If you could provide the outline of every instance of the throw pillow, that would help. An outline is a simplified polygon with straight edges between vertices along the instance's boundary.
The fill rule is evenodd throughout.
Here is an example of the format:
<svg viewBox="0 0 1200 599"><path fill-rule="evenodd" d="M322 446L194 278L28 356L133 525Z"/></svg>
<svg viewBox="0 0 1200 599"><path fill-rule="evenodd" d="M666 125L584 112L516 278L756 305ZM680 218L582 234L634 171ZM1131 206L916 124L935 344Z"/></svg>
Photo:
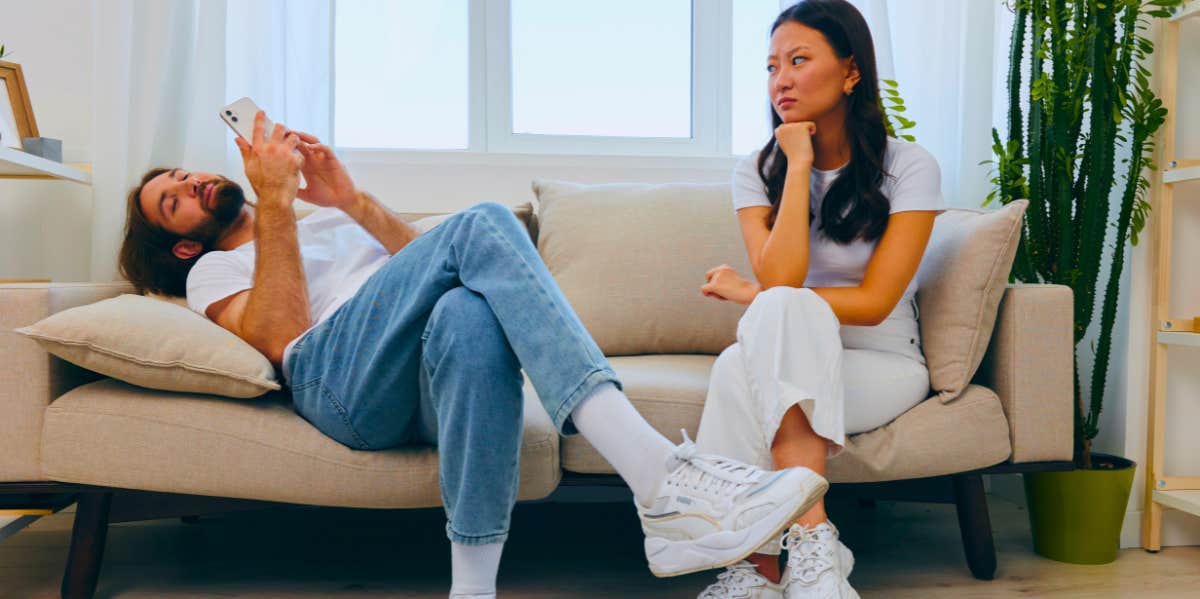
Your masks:
<svg viewBox="0 0 1200 599"><path fill-rule="evenodd" d="M85 368L132 384L155 389L209 394L248 399L280 389L273 367L266 357L232 333L185 307L166 301L135 295L125 295L63 311L15 331L35 340L51 354Z"/></svg>
<svg viewBox="0 0 1200 599"><path fill-rule="evenodd" d="M737 323L746 307L705 297L700 292L707 270L726 262L745 276L753 278L731 202L729 184L612 184L592 185L540 180L532 185L539 201L538 224L538 249L547 266L589 332L606 355L677 353L717 354L736 341Z"/></svg>
<svg viewBox="0 0 1200 599"><path fill-rule="evenodd" d="M1024 214L1029 201L1017 200L996 211L955 209L946 211L936 218L933 232L917 274L919 287L917 296L923 349L930 375L931 387L945 403L958 397L968 385L983 359L995 325L1000 301L1005 289L1018 244Z"/></svg>

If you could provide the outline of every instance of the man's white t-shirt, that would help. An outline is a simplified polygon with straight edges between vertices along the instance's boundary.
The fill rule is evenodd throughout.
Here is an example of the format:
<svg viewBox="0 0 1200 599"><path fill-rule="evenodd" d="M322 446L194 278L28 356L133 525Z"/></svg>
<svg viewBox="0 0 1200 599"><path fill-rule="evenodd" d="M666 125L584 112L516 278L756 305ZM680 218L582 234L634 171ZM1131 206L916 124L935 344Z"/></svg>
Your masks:
<svg viewBox="0 0 1200 599"><path fill-rule="evenodd" d="M810 205L814 216L810 225L809 267L803 288L861 286L866 268L879 240L868 242L858 239L846 245L839 244L819 232L822 202L829 187L844 167L826 171L812 168L810 180ZM888 138L883 160L884 170L891 176L885 176L880 190L890 201L890 214L907 211L940 211L946 209L941 189L941 174L936 159L917 143ZM732 197L735 210L753 206L770 206L765 185L758 173L758 152L740 159L733 173ZM898 306L902 306L917 292L917 279L913 276Z"/></svg>
<svg viewBox="0 0 1200 599"><path fill-rule="evenodd" d="M311 324L315 326L330 316L357 292L370 276L382 266L390 256L384 246L341 210L334 208L322 208L297 222L297 233L302 262L307 284ZM204 316L208 307L216 302L253 286L256 249L253 241L228 251L211 251L203 255L192 268L187 279L187 302L192 310ZM283 371L285 376L294 339L285 349Z"/></svg>

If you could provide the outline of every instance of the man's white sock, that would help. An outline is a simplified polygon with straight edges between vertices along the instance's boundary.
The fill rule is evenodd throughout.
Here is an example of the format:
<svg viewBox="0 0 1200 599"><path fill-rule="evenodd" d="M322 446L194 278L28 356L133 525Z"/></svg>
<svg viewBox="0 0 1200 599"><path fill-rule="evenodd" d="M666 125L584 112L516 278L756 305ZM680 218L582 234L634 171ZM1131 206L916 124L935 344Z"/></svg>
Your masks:
<svg viewBox="0 0 1200 599"><path fill-rule="evenodd" d="M675 446L647 422L632 405L626 395L612 383L604 383L596 387L571 413L571 418L582 435L607 460L630 487L640 505L649 505L659 485L668 473L666 462Z"/></svg>
<svg viewBox="0 0 1200 599"><path fill-rule="evenodd" d="M467 545L451 542L452 586L450 592L451 599L494 599L496 592L496 581L504 543L496 543L477 545Z"/></svg>

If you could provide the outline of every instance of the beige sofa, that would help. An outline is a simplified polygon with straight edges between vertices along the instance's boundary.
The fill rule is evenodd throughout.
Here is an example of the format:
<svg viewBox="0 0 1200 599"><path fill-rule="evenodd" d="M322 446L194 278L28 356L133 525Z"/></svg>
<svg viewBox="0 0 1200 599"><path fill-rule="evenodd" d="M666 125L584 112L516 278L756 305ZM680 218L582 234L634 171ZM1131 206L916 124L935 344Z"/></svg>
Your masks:
<svg viewBox="0 0 1200 599"><path fill-rule="evenodd" d="M405 448L374 452L353 451L325 437L292 412L287 395L279 391L251 401L149 390L95 375L48 355L37 343L10 332L57 312L132 291L125 283L97 284L0 284L0 493L18 493L25 501L71 493L79 502L75 535L63 589L64 597L88 597L93 592L114 489L301 504L369 508L408 508L440 505L435 449ZM995 562L980 473L1064 468L1071 457L1071 409L1072 297L1068 287L1032 285L1005 288L987 354L967 390L947 403L934 396L885 427L852 438L846 451L828 465L832 483L875 483L902 480L939 481L958 505L968 561L977 578L992 578ZM696 353L617 356L610 358L635 405L655 427L677 441L680 428L696 433L714 354ZM561 439L538 402L529 396L526 403L519 497L526 500L548 497L566 477L577 483L612 484L611 469L580 437ZM640 257L632 254L607 257L635 269ZM720 251L736 256L744 251L733 236Z"/></svg>

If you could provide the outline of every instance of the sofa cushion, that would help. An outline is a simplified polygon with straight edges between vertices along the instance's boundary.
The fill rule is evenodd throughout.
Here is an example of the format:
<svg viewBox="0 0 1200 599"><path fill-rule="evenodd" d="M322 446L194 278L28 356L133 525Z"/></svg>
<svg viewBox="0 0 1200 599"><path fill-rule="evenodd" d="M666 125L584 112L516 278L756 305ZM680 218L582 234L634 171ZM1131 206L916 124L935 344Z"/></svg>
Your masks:
<svg viewBox="0 0 1200 599"><path fill-rule="evenodd" d="M295 413L286 394L276 393L251 401L149 390L108 379L77 388L61 397L46 409L41 451L42 475L51 480L135 489L332 506L379 508L429 507L441 505L436 450L424 445L377 451L354 451L325 436ZM536 499L549 495L560 481L559 436L541 405L529 400L524 407L525 425L521 449L519 498Z"/></svg>
<svg viewBox="0 0 1200 599"><path fill-rule="evenodd" d="M1011 454L1008 425L997 395L985 387L970 384L954 402L947 404L932 397L914 407L883 427L851 437L844 452L829 461L827 475L831 482L876 482L938 476L983 468L1004 462Z"/></svg>
<svg viewBox="0 0 1200 599"><path fill-rule="evenodd" d="M1027 200L1019 200L991 212L961 209L949 210L937 217L932 235L917 274L919 288L917 296L923 349L930 375L931 387L943 402L951 401L961 394L973 377L985 354L996 320L1000 301L1006 287L1019 240L1024 212L1028 204Z"/></svg>
<svg viewBox="0 0 1200 599"><path fill-rule="evenodd" d="M850 437L844 451L829 461L828 474L831 482L873 482L935 476L986 467L1002 462L1010 455L1009 428L999 400L990 389L972 384L955 403L944 404L935 398L927 399L884 427ZM676 443L681 441L680 429L686 429L694 439L707 393L708 379L715 357L704 355L619 356L610 360L633 404L652 426ZM614 473L610 465L579 435L562 440L562 463L565 470L580 473Z"/></svg>
<svg viewBox="0 0 1200 599"><path fill-rule="evenodd" d="M401 215L421 234L428 232L457 213L444 213L442 214L425 215L405 214ZM536 224L531 202L511 207L515 215L526 227L530 234L532 240L536 241Z"/></svg>
<svg viewBox="0 0 1200 599"><path fill-rule="evenodd" d="M273 366L261 353L235 335L185 307L166 301L129 294L60 312L16 331L38 341L49 353L85 368L143 387L244 398L255 397L279 388Z"/></svg>
<svg viewBox="0 0 1200 599"><path fill-rule="evenodd" d="M606 355L665 353L717 354L735 341L737 323L745 306L705 298L700 292L706 270L727 262L744 274L751 273L730 201L728 184L671 184L667 185L625 184L586 185L540 180L533 183L539 202L539 227L538 248L545 263L591 335Z"/></svg>
<svg viewBox="0 0 1200 599"><path fill-rule="evenodd" d="M656 429L676 443L682 442L681 429L686 429L694 439L703 409L711 370L716 357L709 355L647 355L609 358L610 363L618 375L628 396L641 415ZM581 473L613 473L611 467L582 436L564 437L562 448L563 469ZM534 393L531 387L526 389L527 396Z"/></svg>

